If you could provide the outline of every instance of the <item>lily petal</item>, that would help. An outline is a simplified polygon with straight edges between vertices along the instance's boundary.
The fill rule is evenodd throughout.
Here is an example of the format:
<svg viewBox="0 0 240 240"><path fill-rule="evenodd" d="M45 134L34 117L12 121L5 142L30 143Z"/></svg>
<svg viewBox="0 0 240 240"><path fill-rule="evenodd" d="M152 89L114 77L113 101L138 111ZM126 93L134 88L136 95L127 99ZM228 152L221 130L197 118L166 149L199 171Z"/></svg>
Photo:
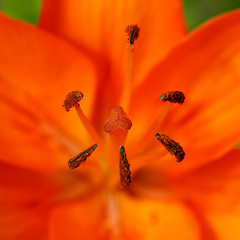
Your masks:
<svg viewBox="0 0 240 240"><path fill-rule="evenodd" d="M1 158L5 161L30 168L41 170L53 170L66 165L66 159L71 156L78 153L87 143L81 141L82 137L88 139L84 128L73 111L68 115L62 106L65 97L67 93L78 88L87 96L83 101L83 109L86 114L90 116L94 98L95 74L94 67L90 61L75 48L51 35L28 24L13 20L8 18L0 13L0 26L1 30L0 43L1 52L0 59L0 84L1 132Z"/></svg>
<svg viewBox="0 0 240 240"><path fill-rule="evenodd" d="M202 230L206 232L206 225L208 230L208 235L211 231L211 238L206 236L202 239L229 239L234 240L239 238L238 224L240 220L240 216L239 212L240 206L240 161L239 163L240 155L240 150L233 150L217 161L209 164L195 171L174 183L175 188L182 198L184 198L200 218L205 223Z"/></svg>
<svg viewBox="0 0 240 240"><path fill-rule="evenodd" d="M0 222L0 239L24 239L28 240L35 239L46 239L48 235L47 221L49 208L50 206L48 201L49 197L52 193L54 188L43 174L38 173L19 168L0 162L0 173L1 177L0 182L0 213L1 217Z"/></svg>
<svg viewBox="0 0 240 240"><path fill-rule="evenodd" d="M151 0L146 3L145 1L113 1L108 0L100 1L96 0L90 1L86 1L72 0L68 1L60 0L45 0L43 6L42 14L40 20L40 27L44 28L74 43L93 57L102 68L105 68L103 79L114 73L113 79L115 82L119 75L126 67L120 60L124 59L124 54L127 50L126 45L127 36L124 30L128 25L137 24L140 28L140 35L136 45L137 50L135 55L136 63L135 67L136 71L135 81L138 82L144 77L151 67L157 63L177 42L180 38L186 34L186 29L182 5L181 1L177 0L172 1L156 0Z"/></svg>
<svg viewBox="0 0 240 240"><path fill-rule="evenodd" d="M59 240L70 239L74 240L81 239L87 239L91 240L100 239L107 239L103 237L106 237L104 229L104 208L103 203L99 197L97 200L96 196L81 201L77 203L63 204L53 209L50 216L50 220L49 224L50 230L50 240Z"/></svg>
<svg viewBox="0 0 240 240"><path fill-rule="evenodd" d="M194 216L188 208L182 203L178 200L170 199L153 199L145 198L147 199L136 198L123 194L120 199L120 203L122 214L121 222L123 227L124 235L124 239L151 239L155 240L160 239L164 239L168 240L175 239L177 233L177 239L185 240L188 239L199 239L199 231L197 222Z"/></svg>
<svg viewBox="0 0 240 240"><path fill-rule="evenodd" d="M220 240L229 239L233 240L237 240L240 238L240 234L238 228L240 219L240 215L239 213L240 209L240 205L238 202L238 205L236 205L230 209L226 211L217 211L215 212L211 211L206 213L206 219L209 224L212 228L215 233L215 240L216 239ZM214 239L214 238L208 238L210 239Z"/></svg>
<svg viewBox="0 0 240 240"><path fill-rule="evenodd" d="M107 211L106 206L102 204L102 197L97 197L89 198L78 203L65 204L57 207L52 211L50 223L50 228L51 240L71 238L72 240L86 237L91 240L100 239L146 239L146 237L155 240L162 238L171 240L176 236L177 231L179 239L199 239L199 235L198 226L196 220L189 209L180 202L176 200L162 199L141 199L132 197L121 192L118 197L114 196L117 205L108 202L109 212ZM172 225L171 229L166 226Z"/></svg>
<svg viewBox="0 0 240 240"><path fill-rule="evenodd" d="M184 39L164 60L156 66L145 80L144 84L136 89L132 106L132 116L130 116L133 122L137 122L141 129L148 131L148 127L151 123L162 110L163 103L159 100L159 96L163 93L169 90L178 90L184 92L186 97L185 103L181 106L174 106L172 110L161 126L161 131L173 138L176 141L181 143L186 153L186 160L179 165L172 161L166 161L166 170L174 174L179 174L195 168L215 159L228 151L239 141L240 131L239 119L240 117L240 104L239 100L240 84L240 41L238 36L240 27L240 9L216 18L208 22ZM133 136L137 137L138 133L134 131ZM142 108L135 108L137 103ZM150 111L151 108L151 115L145 113Z"/></svg>

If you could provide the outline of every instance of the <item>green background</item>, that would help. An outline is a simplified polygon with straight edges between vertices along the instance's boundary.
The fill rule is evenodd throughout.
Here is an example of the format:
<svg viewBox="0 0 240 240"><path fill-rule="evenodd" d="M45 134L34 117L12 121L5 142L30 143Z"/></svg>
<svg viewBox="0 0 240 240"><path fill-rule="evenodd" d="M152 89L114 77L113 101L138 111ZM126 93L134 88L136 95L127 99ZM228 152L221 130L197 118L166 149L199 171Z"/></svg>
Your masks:
<svg viewBox="0 0 240 240"><path fill-rule="evenodd" d="M190 30L194 28L203 22L211 17L230 10L240 7L240 0L183 0L185 12L185 16L187 21L188 27ZM20 19L24 20L31 23L36 24L39 14L41 8L41 4L42 0L0 0L0 9L10 16Z"/></svg>

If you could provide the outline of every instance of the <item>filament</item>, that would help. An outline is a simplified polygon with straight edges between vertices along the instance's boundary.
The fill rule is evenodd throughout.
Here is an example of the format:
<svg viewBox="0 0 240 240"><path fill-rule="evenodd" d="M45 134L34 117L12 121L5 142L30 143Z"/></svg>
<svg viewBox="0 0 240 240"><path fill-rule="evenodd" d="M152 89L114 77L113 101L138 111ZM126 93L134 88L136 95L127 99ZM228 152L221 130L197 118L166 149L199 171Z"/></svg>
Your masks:
<svg viewBox="0 0 240 240"><path fill-rule="evenodd" d="M143 154L147 152L151 152L152 151L151 147L153 140L154 142L154 137L153 137L155 132L160 131L160 129L161 125L168 113L171 108L172 104L168 102L165 106L163 110L149 127L147 128L146 129L145 133L141 139L136 143L135 148L134 155L136 156L139 154Z"/></svg>
<svg viewBox="0 0 240 240"><path fill-rule="evenodd" d="M120 103L121 103L120 105L126 110L124 111L128 111L131 98L133 81L133 70L134 50L134 46L132 43L130 46L129 44L128 51L127 68L126 77L125 75L123 86L123 90Z"/></svg>
<svg viewBox="0 0 240 240"><path fill-rule="evenodd" d="M89 135L93 142L97 143L98 145L98 149L101 151L103 151L103 141L102 139L96 131L95 129L90 122L83 112L79 104L77 104L76 103L75 108L80 119L85 128L89 134Z"/></svg>

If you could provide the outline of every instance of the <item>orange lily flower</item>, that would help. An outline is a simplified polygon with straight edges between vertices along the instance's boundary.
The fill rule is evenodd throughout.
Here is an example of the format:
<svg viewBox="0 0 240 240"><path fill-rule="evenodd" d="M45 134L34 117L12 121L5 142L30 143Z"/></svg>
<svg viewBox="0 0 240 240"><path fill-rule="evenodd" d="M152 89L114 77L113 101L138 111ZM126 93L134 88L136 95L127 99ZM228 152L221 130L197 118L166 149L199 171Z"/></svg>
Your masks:
<svg viewBox="0 0 240 240"><path fill-rule="evenodd" d="M233 149L239 141L240 131L240 104L238 100L240 89L240 10L229 12L206 23L190 34L186 33L180 1L148 1L148 5L138 1L82 1L76 0L64 1L45 0L39 27L35 27L0 14L0 84L1 130L0 239L49 239L53 240L70 239L183 239L225 239L236 240L240 238L238 227L240 221L239 210L240 204L239 195L240 151ZM158 98L169 91L182 91L186 96L185 102L181 105L162 101ZM67 113L62 106L69 107L69 102L63 102L67 94L77 90L82 91L68 95L72 108ZM128 26L137 24L140 29L139 36L131 26L128 35L123 30ZM178 163L168 150L180 161L186 152L185 159ZM82 102L74 102L72 95ZM177 142L166 142L169 137ZM75 169L81 159L81 165Z"/></svg>

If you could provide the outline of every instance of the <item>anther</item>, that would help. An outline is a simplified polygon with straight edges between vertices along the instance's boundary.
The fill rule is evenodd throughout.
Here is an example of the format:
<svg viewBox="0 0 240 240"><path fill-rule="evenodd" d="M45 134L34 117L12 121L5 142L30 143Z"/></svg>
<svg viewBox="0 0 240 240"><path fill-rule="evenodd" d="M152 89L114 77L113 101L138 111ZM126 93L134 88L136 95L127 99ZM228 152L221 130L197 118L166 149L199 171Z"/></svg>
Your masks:
<svg viewBox="0 0 240 240"><path fill-rule="evenodd" d="M85 162L88 157L93 153L97 146L97 144L95 144L93 145L84 151L79 153L78 155L72 158L68 161L68 164L71 169L74 169L78 167L84 162Z"/></svg>
<svg viewBox="0 0 240 240"><path fill-rule="evenodd" d="M136 25L130 25L126 27L125 31L128 35L128 38L127 43L131 45L134 44L134 40L138 38L139 33L140 29L141 28L137 27L137 23Z"/></svg>
<svg viewBox="0 0 240 240"><path fill-rule="evenodd" d="M77 105L79 101L83 98L83 93L79 91L73 91L69 93L68 93L64 101L64 105L61 106L65 107L66 111L67 111L71 110L69 109Z"/></svg>
<svg viewBox="0 0 240 240"><path fill-rule="evenodd" d="M179 91L168 91L168 92L161 95L160 98L163 102L164 102L168 101L172 103L176 103L183 104L185 99L185 97L183 93Z"/></svg>
<svg viewBox="0 0 240 240"><path fill-rule="evenodd" d="M120 154L119 170L120 172L120 188L123 188L127 186L131 183L131 176L130 165L127 159L125 149L122 145L119 150Z"/></svg>
<svg viewBox="0 0 240 240"><path fill-rule="evenodd" d="M169 137L161 133L155 133L155 136L162 144L168 151L168 152L176 157L177 161L177 162L181 162L184 158L185 157L185 153L183 149L180 145L180 144L176 142Z"/></svg>

